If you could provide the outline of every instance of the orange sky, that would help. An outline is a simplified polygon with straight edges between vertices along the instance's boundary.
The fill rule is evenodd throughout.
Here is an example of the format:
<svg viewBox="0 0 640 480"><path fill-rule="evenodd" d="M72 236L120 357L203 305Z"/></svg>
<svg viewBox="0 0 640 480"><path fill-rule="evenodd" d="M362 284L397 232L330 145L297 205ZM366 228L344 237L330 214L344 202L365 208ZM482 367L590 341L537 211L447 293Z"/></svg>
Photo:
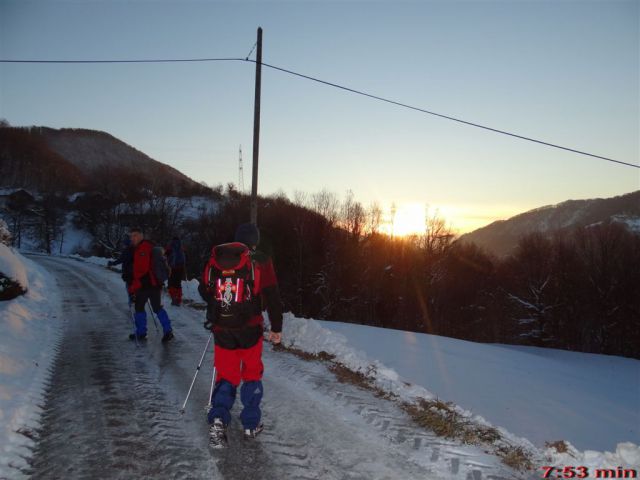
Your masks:
<svg viewBox="0 0 640 480"><path fill-rule="evenodd" d="M396 206L395 222L391 222L391 205L383 205L384 219L381 229L383 232L400 236L423 233L425 229L425 219L427 215L431 216L436 215L443 218L455 233L464 234L487 225L497 220L506 219L537 206L526 207L503 205L460 205L448 204L426 205L418 203L403 203Z"/></svg>

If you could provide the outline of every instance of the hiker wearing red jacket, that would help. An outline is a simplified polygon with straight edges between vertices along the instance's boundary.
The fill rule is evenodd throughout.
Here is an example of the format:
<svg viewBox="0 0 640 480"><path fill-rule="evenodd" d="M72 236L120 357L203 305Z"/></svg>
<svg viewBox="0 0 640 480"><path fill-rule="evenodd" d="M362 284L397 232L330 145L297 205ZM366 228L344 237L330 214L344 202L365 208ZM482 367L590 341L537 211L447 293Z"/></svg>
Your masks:
<svg viewBox="0 0 640 480"><path fill-rule="evenodd" d="M133 271L132 280L129 288L129 292L135 305L135 317L136 331L128 337L132 340L146 340L147 334L147 326L146 303L149 301L163 328L162 342L166 343L174 337L169 317L161 303L162 282L158 280L157 276L154 272L154 248L156 248L153 243L145 239L140 229L134 228L129 231L133 250Z"/></svg>
<svg viewBox="0 0 640 480"><path fill-rule="evenodd" d="M259 231L254 224L241 224L236 231L235 242L216 246L212 250L211 258L205 268L199 290L208 307L206 328L211 328L214 335L214 364L217 373L208 418L210 426L209 444L213 448L224 448L227 444L226 428L232 418L230 412L234 403L237 389L242 381L240 396L243 407L240 417L243 425L245 438L255 438L262 430L260 403L263 395L262 379L264 368L262 361L263 335L264 329L262 311L266 306L271 326L268 339L275 344L280 344L282 327L282 305L272 261L268 256L256 250L259 239Z"/></svg>

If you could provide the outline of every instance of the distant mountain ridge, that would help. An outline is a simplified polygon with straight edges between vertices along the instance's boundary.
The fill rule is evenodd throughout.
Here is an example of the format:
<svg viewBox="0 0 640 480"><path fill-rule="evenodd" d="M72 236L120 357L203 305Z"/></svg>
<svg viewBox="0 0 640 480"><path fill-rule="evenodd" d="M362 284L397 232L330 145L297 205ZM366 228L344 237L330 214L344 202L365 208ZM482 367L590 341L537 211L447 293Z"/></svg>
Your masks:
<svg viewBox="0 0 640 480"><path fill-rule="evenodd" d="M137 185L161 194L196 193L204 187L172 167L152 159L147 155L106 132L84 129L54 129L46 127L2 127L0 131L0 187L26 188L40 190L53 188L63 191L100 190L107 181L119 181L125 186Z"/></svg>
<svg viewBox="0 0 640 480"><path fill-rule="evenodd" d="M570 200L554 205L545 206L528 211L505 220L497 221L460 237L459 242L473 242L499 257L510 255L515 248L520 237L533 232L552 233L564 230L582 227L605 222L614 221L625 224L630 230L640 233L640 190L623 195L604 199Z"/></svg>

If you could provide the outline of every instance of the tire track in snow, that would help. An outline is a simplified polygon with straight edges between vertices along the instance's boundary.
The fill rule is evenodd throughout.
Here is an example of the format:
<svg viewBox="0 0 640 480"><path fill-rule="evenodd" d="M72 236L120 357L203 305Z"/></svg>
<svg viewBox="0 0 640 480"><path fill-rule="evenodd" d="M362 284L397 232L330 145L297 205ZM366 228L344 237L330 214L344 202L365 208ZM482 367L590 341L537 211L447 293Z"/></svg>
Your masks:
<svg viewBox="0 0 640 480"><path fill-rule="evenodd" d="M353 430L365 433L379 449L381 457L396 455L403 460L402 478L443 478L459 480L502 480L520 478L535 478L525 473L518 473L496 461L496 457L488 454L476 447L463 445L443 438L414 425L410 418L394 402L376 397L370 392L349 384L339 383L323 363L307 362L285 352L273 352L268 347L265 351L265 361L270 367L264 377L276 384L270 388L306 392L317 405L330 405L328 422L343 422L352 426ZM284 452L285 456L309 452L307 445ZM362 466L358 461L366 462L368 457L364 455L348 468L353 472ZM270 404L275 401L270 399L265 405L266 412L270 411ZM382 476L372 478L386 478L384 472L378 472ZM323 475L315 478L335 478ZM353 449L358 451L358 446L354 444Z"/></svg>

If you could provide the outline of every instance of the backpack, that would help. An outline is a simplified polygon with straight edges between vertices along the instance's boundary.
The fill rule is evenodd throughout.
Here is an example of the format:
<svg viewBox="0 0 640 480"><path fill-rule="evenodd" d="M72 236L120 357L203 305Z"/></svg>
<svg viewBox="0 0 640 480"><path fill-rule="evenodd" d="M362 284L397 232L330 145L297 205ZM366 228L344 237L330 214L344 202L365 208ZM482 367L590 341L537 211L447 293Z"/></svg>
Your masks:
<svg viewBox="0 0 640 480"><path fill-rule="evenodd" d="M210 258L204 269L202 281L209 298L209 321L218 326L225 328L241 328L247 325L250 319L260 311L254 295L254 267L250 251L245 244L234 242L216 246L212 250Z"/></svg>
<svg viewBox="0 0 640 480"><path fill-rule="evenodd" d="M163 248L159 246L155 246L152 250L151 261L151 268L154 276L158 283L162 286L167 281L170 275L171 271L166 259Z"/></svg>

